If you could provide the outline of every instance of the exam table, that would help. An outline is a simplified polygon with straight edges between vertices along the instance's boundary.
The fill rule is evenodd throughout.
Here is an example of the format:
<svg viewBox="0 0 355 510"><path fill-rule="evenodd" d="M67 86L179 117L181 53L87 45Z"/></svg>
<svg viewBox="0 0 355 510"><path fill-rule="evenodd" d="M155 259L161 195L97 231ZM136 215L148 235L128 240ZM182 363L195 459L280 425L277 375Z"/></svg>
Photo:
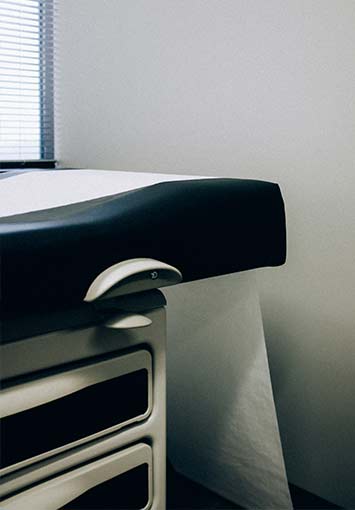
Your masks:
<svg viewBox="0 0 355 510"><path fill-rule="evenodd" d="M2 327L1 361L2 394L0 398L1 412L2 455L0 496L2 509L56 510L63 508L107 508L148 508L164 510L165 501L166 413L165 398L165 311L166 301L159 288L267 266L279 266L286 260L286 239L284 205L279 187L273 183L241 179L219 179L190 176L85 170L3 173L0 179L0 219Z"/></svg>

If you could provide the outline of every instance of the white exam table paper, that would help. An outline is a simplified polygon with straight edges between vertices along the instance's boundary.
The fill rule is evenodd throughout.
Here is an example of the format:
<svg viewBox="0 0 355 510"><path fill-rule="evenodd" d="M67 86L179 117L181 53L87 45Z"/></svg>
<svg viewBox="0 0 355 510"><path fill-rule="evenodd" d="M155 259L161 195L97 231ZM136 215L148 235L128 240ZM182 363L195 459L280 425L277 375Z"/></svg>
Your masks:
<svg viewBox="0 0 355 510"><path fill-rule="evenodd" d="M168 314L168 347L167 354L168 402L168 452L174 466L179 472L245 508L255 509L280 510L292 509L273 396L257 288L254 274L250 271L193 282L163 289L169 303Z"/></svg>

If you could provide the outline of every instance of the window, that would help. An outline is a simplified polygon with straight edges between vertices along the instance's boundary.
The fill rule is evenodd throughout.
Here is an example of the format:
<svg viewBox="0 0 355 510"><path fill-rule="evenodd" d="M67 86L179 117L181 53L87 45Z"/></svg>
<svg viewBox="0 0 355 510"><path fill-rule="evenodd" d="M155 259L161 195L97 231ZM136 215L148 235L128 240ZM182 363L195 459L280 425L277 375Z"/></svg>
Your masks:
<svg viewBox="0 0 355 510"><path fill-rule="evenodd" d="M53 83L53 0L0 0L0 160L5 168L8 161L10 167L17 162L34 162L54 159Z"/></svg>

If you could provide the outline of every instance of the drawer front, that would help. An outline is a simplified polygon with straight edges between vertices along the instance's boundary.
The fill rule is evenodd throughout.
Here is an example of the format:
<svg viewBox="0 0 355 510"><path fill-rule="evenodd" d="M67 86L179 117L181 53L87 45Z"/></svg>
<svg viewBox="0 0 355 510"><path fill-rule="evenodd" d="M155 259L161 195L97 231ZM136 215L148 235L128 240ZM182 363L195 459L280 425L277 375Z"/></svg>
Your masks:
<svg viewBox="0 0 355 510"><path fill-rule="evenodd" d="M3 500L0 504L3 510L26 510L30 509L43 510L137 510L150 508L152 499L152 455L151 448L147 445L142 443L92 462L23 491L15 496Z"/></svg>
<svg viewBox="0 0 355 510"><path fill-rule="evenodd" d="M152 364L150 352L142 350L121 356L7 388L2 391L0 398L1 417L0 428L2 450L1 455L1 468L0 475L4 475L53 454L59 453L70 447L78 445L107 433L112 432L132 423L143 420L150 414L152 406Z"/></svg>

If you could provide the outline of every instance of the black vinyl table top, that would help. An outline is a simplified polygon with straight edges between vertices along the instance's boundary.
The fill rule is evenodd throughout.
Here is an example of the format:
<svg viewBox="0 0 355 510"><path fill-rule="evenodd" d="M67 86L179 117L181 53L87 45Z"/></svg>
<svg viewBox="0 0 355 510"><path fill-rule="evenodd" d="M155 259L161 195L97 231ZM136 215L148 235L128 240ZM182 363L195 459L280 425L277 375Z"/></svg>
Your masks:
<svg viewBox="0 0 355 510"><path fill-rule="evenodd" d="M182 273L184 282L268 266L282 265L286 258L286 236L285 213L283 200L278 184L249 179L202 179L161 182L124 192L67 205L0 218L0 238L2 282L1 287L2 313L11 315L77 306L83 299L89 286L98 274L110 266L126 259L142 257L153 258L177 267Z"/></svg>

